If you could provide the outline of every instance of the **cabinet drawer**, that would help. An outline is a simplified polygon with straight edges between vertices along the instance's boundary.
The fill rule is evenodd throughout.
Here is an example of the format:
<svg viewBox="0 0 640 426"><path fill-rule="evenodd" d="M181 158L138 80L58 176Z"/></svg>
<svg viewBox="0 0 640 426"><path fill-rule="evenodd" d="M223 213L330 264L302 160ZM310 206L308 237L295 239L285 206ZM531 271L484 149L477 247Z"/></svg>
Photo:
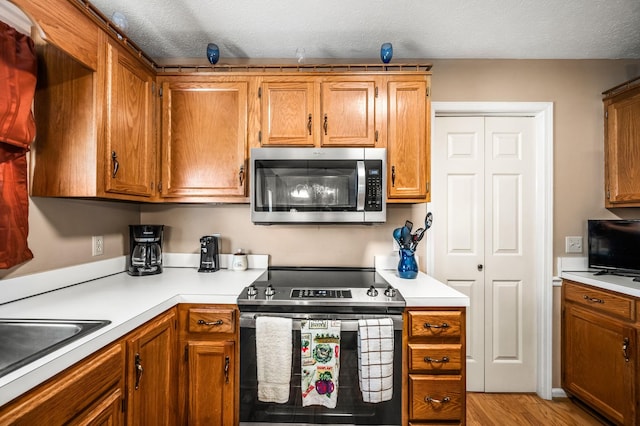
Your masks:
<svg viewBox="0 0 640 426"><path fill-rule="evenodd" d="M431 373L447 371L448 372L461 370L462 348L462 344L408 344L409 356L409 371L414 372L418 371Z"/></svg>
<svg viewBox="0 0 640 426"><path fill-rule="evenodd" d="M633 298L622 295L618 295L589 286L585 286L564 281L564 291L565 299L584 306L615 316L633 321L635 320L635 302Z"/></svg>
<svg viewBox="0 0 640 426"><path fill-rule="evenodd" d="M189 333L235 333L235 310L231 308L227 309L223 308L190 308L188 311L188 320L187 325Z"/></svg>
<svg viewBox="0 0 640 426"><path fill-rule="evenodd" d="M445 337L449 338L454 337L460 338L462 329L462 312L458 311L412 311L408 313L409 321L409 338L422 337L437 337L441 338Z"/></svg>
<svg viewBox="0 0 640 426"><path fill-rule="evenodd" d="M410 408L409 416L411 420L459 420L463 417L465 391L464 390L465 385L460 375L450 376L416 375L409 375L410 403Z"/></svg>

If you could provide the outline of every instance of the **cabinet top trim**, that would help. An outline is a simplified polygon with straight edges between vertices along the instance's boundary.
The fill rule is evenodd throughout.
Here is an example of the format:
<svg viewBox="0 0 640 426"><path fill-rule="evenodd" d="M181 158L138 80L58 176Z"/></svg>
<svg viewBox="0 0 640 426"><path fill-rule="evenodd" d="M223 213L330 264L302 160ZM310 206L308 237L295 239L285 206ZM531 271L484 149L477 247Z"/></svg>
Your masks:
<svg viewBox="0 0 640 426"><path fill-rule="evenodd" d="M626 91L640 86L640 76L639 76L614 87L603 92L602 94L605 99L609 98Z"/></svg>
<svg viewBox="0 0 640 426"><path fill-rule="evenodd" d="M259 60L237 59L229 59L226 61L215 65L194 63L157 65L157 72L162 73L191 73L247 72L268 73L279 72L392 72L429 72L433 65L417 60L411 60L390 64L376 63L372 60L364 60L360 62L353 60L314 59L308 60L301 64L289 59L267 59Z"/></svg>

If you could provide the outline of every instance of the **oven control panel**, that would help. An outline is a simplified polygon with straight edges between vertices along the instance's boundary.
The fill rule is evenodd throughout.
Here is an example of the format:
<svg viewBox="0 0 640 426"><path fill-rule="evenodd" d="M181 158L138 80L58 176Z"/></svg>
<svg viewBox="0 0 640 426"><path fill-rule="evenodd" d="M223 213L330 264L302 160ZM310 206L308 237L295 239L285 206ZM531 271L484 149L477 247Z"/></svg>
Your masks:
<svg viewBox="0 0 640 426"><path fill-rule="evenodd" d="M292 299L322 298L331 299L352 298L351 290L329 289L292 289L291 294Z"/></svg>

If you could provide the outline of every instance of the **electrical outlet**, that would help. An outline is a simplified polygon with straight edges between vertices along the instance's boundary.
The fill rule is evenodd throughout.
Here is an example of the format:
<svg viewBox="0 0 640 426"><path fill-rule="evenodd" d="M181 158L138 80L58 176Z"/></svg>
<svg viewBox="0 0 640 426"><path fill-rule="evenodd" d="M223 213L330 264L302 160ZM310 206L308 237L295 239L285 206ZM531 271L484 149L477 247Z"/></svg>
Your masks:
<svg viewBox="0 0 640 426"><path fill-rule="evenodd" d="M93 236L92 239L92 256L99 256L104 254L104 240L103 236Z"/></svg>
<svg viewBox="0 0 640 426"><path fill-rule="evenodd" d="M583 253L583 240L582 236L567 236L565 240L565 253Z"/></svg>

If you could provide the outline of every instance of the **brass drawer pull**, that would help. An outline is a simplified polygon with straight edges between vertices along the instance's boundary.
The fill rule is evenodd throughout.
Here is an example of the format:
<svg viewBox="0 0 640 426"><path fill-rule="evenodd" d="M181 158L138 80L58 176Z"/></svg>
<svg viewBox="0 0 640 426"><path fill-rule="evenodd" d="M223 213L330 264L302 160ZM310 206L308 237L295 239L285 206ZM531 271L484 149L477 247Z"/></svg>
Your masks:
<svg viewBox="0 0 640 426"><path fill-rule="evenodd" d="M451 400L451 398L447 396L446 396L440 400L428 396L424 398L424 401L427 403L437 403L441 404L450 402Z"/></svg>
<svg viewBox="0 0 640 426"><path fill-rule="evenodd" d="M201 319L197 321L197 324L201 325L214 326L222 325L223 324L223 320L210 321L208 322Z"/></svg>
<svg viewBox="0 0 640 426"><path fill-rule="evenodd" d="M588 301L592 303L596 303L603 304L606 302L602 299L597 298L588 296L589 295L584 295L583 298Z"/></svg>
<svg viewBox="0 0 640 426"><path fill-rule="evenodd" d="M451 326L446 323L442 323L442 325L434 325L429 323L425 323L424 326L424 328L431 329L429 328L438 329L445 329L450 327Z"/></svg>
<svg viewBox="0 0 640 426"><path fill-rule="evenodd" d="M441 359L435 359L428 356L424 357L424 359L425 362L434 363L447 363L450 361L449 357L445 356Z"/></svg>

